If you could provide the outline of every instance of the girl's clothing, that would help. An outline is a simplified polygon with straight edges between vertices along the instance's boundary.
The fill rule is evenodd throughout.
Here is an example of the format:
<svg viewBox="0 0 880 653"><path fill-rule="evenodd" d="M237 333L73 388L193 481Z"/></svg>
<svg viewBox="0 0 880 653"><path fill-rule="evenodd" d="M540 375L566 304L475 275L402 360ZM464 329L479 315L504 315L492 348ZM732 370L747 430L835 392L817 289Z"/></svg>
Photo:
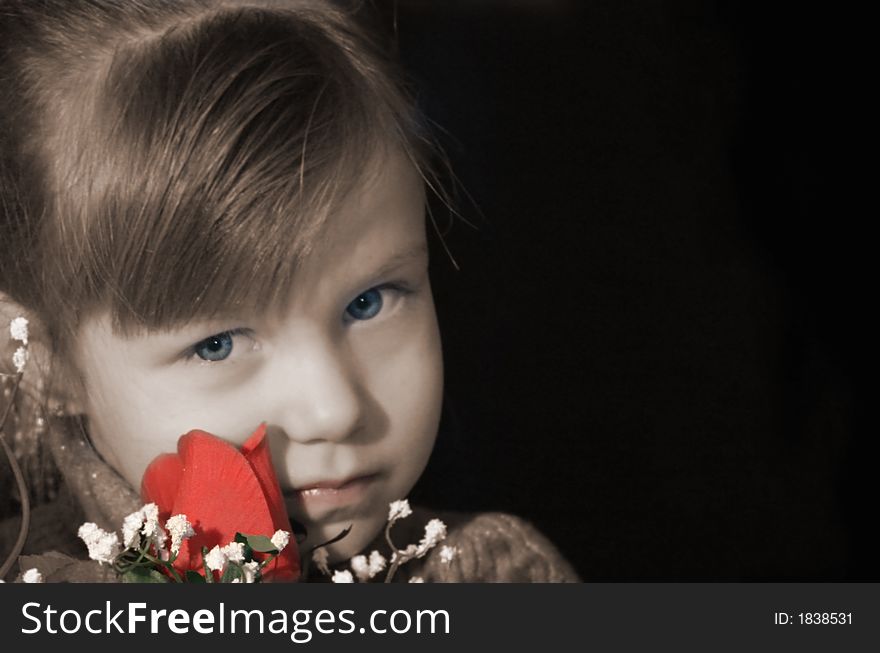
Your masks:
<svg viewBox="0 0 880 653"><path fill-rule="evenodd" d="M411 560L397 570L394 579L398 583L414 579L426 582L579 582L577 574L550 542L525 520L503 513L476 513L440 512L414 507L412 515L397 522L392 529L392 538L396 546L402 549L419 542L430 519L439 518L447 525L447 537L423 558ZM71 436L71 429L60 424L49 430L53 454L66 482L66 489L55 502L34 509L25 553L44 553L53 551L85 559L87 550L77 535L78 526L86 521L94 522L107 531L119 531L125 516L139 509L142 504L139 496L119 475L100 459L83 439ZM91 562L61 565L58 556L24 556L21 562L22 570L35 566L41 570L46 581L86 581L114 580L108 569ZM8 554L16 537L20 520L12 519L0 524L0 556ZM364 553L369 554L374 548L390 560L390 551L382 532ZM316 569L310 569L309 582L330 580ZM385 578L383 571L372 580L380 581ZM348 568L344 562L336 568Z"/></svg>

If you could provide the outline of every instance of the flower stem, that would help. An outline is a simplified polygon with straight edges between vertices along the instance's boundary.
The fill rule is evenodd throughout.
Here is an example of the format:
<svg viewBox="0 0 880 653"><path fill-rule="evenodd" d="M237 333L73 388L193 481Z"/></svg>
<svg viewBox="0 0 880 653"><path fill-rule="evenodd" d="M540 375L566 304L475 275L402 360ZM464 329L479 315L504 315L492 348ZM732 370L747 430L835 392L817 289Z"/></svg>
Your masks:
<svg viewBox="0 0 880 653"><path fill-rule="evenodd" d="M20 496L22 515L18 536L12 550L0 568L0 579L4 578L22 551L26 541L30 520L30 501L28 489L22 471L14 454L6 441L4 434L4 427L19 388L23 375L19 373L13 386L12 391L0 422L0 443L12 469Z"/></svg>
<svg viewBox="0 0 880 653"><path fill-rule="evenodd" d="M278 554L277 552L273 554L271 554L264 560L259 564L259 568L262 569L269 565L277 556Z"/></svg>
<svg viewBox="0 0 880 653"><path fill-rule="evenodd" d="M150 542L146 541L144 547L139 550L140 554L138 558L131 566L137 566L143 559L155 565L163 567L169 571L176 581L180 583L184 582L183 580L175 568L169 563L148 553L149 543Z"/></svg>
<svg viewBox="0 0 880 653"><path fill-rule="evenodd" d="M395 546L391 538L390 532L392 527L397 520L393 519L388 521L385 530L385 538L391 550L393 560L386 575L384 583L391 583L396 572L400 565L407 561L404 557L404 553Z"/></svg>
<svg viewBox="0 0 880 653"><path fill-rule="evenodd" d="M172 564L162 560L150 555L146 555L145 558L149 561L155 564L160 565L166 568L173 577L178 583L183 583L184 581Z"/></svg>
<svg viewBox="0 0 880 653"><path fill-rule="evenodd" d="M385 532L385 539L388 544L391 551L394 552L398 550L391 539L390 532L392 527L396 520L389 520L386 525Z"/></svg>
<svg viewBox="0 0 880 653"><path fill-rule="evenodd" d="M401 563L401 559L399 556L390 566L384 582L387 583L391 583L395 574Z"/></svg>
<svg viewBox="0 0 880 653"><path fill-rule="evenodd" d="M147 552L148 550L149 544L146 540L143 545L138 549L138 558L133 562L131 566L137 566L142 560L147 559L151 559Z"/></svg>
<svg viewBox="0 0 880 653"><path fill-rule="evenodd" d="M207 564L206 557L208 553L208 550L206 546L202 546L202 562L205 573L205 578L207 583L214 583L213 572L209 568Z"/></svg>

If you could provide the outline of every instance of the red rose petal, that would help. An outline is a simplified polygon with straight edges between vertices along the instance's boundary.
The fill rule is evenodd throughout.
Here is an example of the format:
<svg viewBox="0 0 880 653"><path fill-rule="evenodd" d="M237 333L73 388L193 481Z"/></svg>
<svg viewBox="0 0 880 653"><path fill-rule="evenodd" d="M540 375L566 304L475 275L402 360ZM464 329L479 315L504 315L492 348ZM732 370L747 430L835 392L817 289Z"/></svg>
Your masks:
<svg viewBox="0 0 880 653"><path fill-rule="evenodd" d="M266 438L266 426L264 422L244 444L241 451L253 470L262 488L273 522L281 529L291 531L285 504L270 456L270 452Z"/></svg>
<svg viewBox="0 0 880 653"><path fill-rule="evenodd" d="M141 488L141 495L145 503L156 503L159 509L160 518L163 524L170 517L174 502L178 493L178 489L183 470L183 464L178 454L162 454L153 460L147 468L142 479Z"/></svg>
<svg viewBox="0 0 880 653"><path fill-rule="evenodd" d="M263 422L242 447L241 452L253 470L262 489L273 523L273 530L269 537L277 530L284 530L292 534L292 530L284 501L271 459L271 455L266 438L266 426ZM297 549L293 541L277 556L275 561L266 569L272 569L271 577L275 580L293 580L299 577L299 558Z"/></svg>
<svg viewBox="0 0 880 653"><path fill-rule="evenodd" d="M142 480L141 491L144 501L157 503L163 521L173 514L186 514L197 534L183 544L174 565L179 571L195 570L203 574L201 548L227 544L233 541L236 532L271 536L277 529L292 531L266 439L266 426L262 423L240 451L225 441L204 431L192 430L178 440L178 454L161 454L149 465ZM300 570L298 549L292 541L263 572L265 581L296 581ZM264 559L266 555L257 553L255 558Z"/></svg>
<svg viewBox="0 0 880 653"><path fill-rule="evenodd" d="M174 566L182 570L197 568L201 563L201 547L205 546L209 549L218 544L222 546L234 540L235 532L271 535L274 531L274 524L261 486L251 466L234 446L217 437L201 431L192 431L180 438L178 448L182 465L182 473L176 499L171 514L187 514L197 534L183 544Z"/></svg>

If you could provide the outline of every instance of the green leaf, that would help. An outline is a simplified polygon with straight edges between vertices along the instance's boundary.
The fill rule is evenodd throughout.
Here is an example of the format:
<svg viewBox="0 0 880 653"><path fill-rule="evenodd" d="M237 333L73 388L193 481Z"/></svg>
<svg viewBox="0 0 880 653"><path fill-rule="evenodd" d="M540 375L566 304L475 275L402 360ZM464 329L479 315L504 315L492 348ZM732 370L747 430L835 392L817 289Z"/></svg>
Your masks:
<svg viewBox="0 0 880 653"><path fill-rule="evenodd" d="M121 578L124 583L166 583L171 582L169 578L157 570L143 567L134 567L123 573Z"/></svg>
<svg viewBox="0 0 880 653"><path fill-rule="evenodd" d="M241 566L237 563L227 563L219 583L231 583L234 579L239 579L239 581L243 581L243 574Z"/></svg>
<svg viewBox="0 0 880 653"><path fill-rule="evenodd" d="M188 583L205 584L206 582L205 578L197 572L192 570L188 570L190 571L186 571L185 577L185 581Z"/></svg>
<svg viewBox="0 0 880 653"><path fill-rule="evenodd" d="M277 547L272 543L270 538L262 535L245 535L247 541L247 545L251 547L255 551L263 553L274 553L278 551Z"/></svg>
<svg viewBox="0 0 880 653"><path fill-rule="evenodd" d="M253 560L253 549L249 546L247 536L240 533L236 531L234 542L244 544L243 551L243 555L246 562L249 562Z"/></svg>

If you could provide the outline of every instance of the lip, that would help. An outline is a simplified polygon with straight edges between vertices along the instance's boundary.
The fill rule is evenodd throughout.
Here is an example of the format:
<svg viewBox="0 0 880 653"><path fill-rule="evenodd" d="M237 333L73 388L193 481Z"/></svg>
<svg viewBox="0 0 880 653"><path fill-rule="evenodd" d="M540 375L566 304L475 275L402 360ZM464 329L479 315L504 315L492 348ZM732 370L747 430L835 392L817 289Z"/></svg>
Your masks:
<svg viewBox="0 0 880 653"><path fill-rule="evenodd" d="M295 513L299 513L312 520L317 520L327 516L331 513L359 503L366 495L379 477L378 472L351 477L341 480L324 480L308 483L283 493L290 507Z"/></svg>

